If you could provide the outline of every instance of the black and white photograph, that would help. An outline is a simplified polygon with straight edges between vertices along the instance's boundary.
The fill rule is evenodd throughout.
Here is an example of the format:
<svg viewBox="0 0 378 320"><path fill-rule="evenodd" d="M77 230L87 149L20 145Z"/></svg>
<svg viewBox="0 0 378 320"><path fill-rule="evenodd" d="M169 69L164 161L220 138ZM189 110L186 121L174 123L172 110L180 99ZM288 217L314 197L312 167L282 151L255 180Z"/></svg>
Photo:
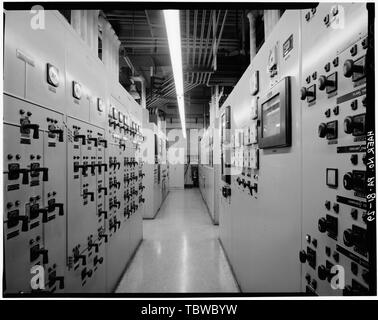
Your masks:
<svg viewBox="0 0 378 320"><path fill-rule="evenodd" d="M364 2L107 2L3 2L3 101L1 111L2 193L1 295L4 299L87 298L191 298L346 299L352 297L376 299L376 282L375 71L375 4ZM146 313L161 319L187 315L236 315L236 304L222 304L220 299L204 308L190 303L181 309L146 304L138 313L141 320Z"/></svg>

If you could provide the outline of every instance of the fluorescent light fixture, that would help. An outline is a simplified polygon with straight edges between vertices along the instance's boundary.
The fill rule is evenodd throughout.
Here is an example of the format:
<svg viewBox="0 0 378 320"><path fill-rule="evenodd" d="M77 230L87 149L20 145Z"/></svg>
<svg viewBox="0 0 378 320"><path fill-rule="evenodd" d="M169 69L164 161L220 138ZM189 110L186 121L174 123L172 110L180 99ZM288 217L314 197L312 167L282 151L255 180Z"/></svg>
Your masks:
<svg viewBox="0 0 378 320"><path fill-rule="evenodd" d="M168 40L171 63L172 66L176 92L179 111L182 128L183 137L186 139L186 133L184 99L183 74L181 44L180 20L179 15L179 10L163 10L164 17Z"/></svg>

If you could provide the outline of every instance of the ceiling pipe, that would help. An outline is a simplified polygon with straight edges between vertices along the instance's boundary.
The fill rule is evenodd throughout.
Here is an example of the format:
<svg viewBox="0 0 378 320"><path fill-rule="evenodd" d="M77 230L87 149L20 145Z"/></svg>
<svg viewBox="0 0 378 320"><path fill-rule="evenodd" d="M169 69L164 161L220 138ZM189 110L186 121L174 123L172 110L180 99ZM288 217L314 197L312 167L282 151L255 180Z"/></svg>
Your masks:
<svg viewBox="0 0 378 320"><path fill-rule="evenodd" d="M256 41L256 21L258 14L259 16L259 11L255 11L249 11L247 15L249 22L250 47L250 59L251 63L252 61L255 56L257 52Z"/></svg>
<svg viewBox="0 0 378 320"><path fill-rule="evenodd" d="M134 81L142 83L141 84L141 100L140 104L143 109L146 109L146 94L145 79L141 76L133 76L130 78Z"/></svg>
<svg viewBox="0 0 378 320"><path fill-rule="evenodd" d="M280 18L280 10L264 10L264 29L265 39L267 39L270 34L279 20Z"/></svg>

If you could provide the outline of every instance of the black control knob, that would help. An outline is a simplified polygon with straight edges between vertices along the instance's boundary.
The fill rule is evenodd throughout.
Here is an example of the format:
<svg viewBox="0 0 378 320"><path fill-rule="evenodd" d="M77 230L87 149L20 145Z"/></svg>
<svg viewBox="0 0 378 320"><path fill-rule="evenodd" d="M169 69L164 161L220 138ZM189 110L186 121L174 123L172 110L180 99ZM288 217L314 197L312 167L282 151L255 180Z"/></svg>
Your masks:
<svg viewBox="0 0 378 320"><path fill-rule="evenodd" d="M352 77L354 73L358 73L363 74L365 73L364 68L362 65L356 65L352 59L349 59L344 62L343 69L344 76L348 78Z"/></svg>
<svg viewBox="0 0 378 320"><path fill-rule="evenodd" d="M327 87L331 86L335 86L335 81L329 80L326 76L322 75L323 76L320 76L318 80L318 84L319 90L323 90Z"/></svg>
<svg viewBox="0 0 378 320"><path fill-rule="evenodd" d="M355 119L353 117L349 116L344 119L344 132L348 134L352 134L355 129L362 130L364 125L363 124L362 122L355 121Z"/></svg>
<svg viewBox="0 0 378 320"><path fill-rule="evenodd" d="M312 91L311 91L304 87L302 87L301 90L301 100L303 100L307 98L308 97L314 97L315 95L316 94Z"/></svg>
<svg viewBox="0 0 378 320"><path fill-rule="evenodd" d="M343 185L346 190L352 190L354 186L353 180L353 176L352 173L349 172L347 173L343 176Z"/></svg>
<svg viewBox="0 0 378 320"><path fill-rule="evenodd" d="M348 247L350 247L354 245L355 239L355 234L352 229L346 229L343 234L343 238L344 244Z"/></svg>
<svg viewBox="0 0 378 320"><path fill-rule="evenodd" d="M78 141L80 138L82 145L86 145L86 136L84 135L75 135L74 137L74 141Z"/></svg>
<svg viewBox="0 0 378 320"><path fill-rule="evenodd" d="M320 138L324 138L327 135L328 131L327 125L325 123L321 123L318 128L318 135Z"/></svg>
<svg viewBox="0 0 378 320"><path fill-rule="evenodd" d="M326 232L327 230L327 222L326 218L323 217L318 220L318 230L322 233Z"/></svg>
<svg viewBox="0 0 378 320"><path fill-rule="evenodd" d="M305 250L301 250L299 253L299 259L301 263L305 263L307 260L307 254Z"/></svg>
<svg viewBox="0 0 378 320"><path fill-rule="evenodd" d="M320 265L317 270L318 276L320 280L324 280L328 278L330 274L328 269L323 265Z"/></svg>
<svg viewBox="0 0 378 320"><path fill-rule="evenodd" d="M64 277L62 276L49 275L49 286L51 287L57 282L59 282L59 289L62 290L64 289Z"/></svg>

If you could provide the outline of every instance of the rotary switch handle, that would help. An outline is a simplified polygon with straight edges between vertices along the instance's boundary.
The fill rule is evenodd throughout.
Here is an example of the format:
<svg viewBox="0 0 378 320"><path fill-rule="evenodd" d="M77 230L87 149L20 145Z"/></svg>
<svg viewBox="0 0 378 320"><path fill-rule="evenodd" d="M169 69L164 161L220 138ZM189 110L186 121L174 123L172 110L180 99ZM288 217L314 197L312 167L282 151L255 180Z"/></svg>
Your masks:
<svg viewBox="0 0 378 320"><path fill-rule="evenodd" d="M17 174L22 174L22 184L29 184L29 174L30 170L26 168L22 169L23 168L16 168L10 167L8 174L8 178L9 180L9 176Z"/></svg>
<svg viewBox="0 0 378 320"><path fill-rule="evenodd" d="M38 209L38 213L42 213L42 221L43 223L47 223L48 221L48 208L38 208L37 211Z"/></svg>
<svg viewBox="0 0 378 320"><path fill-rule="evenodd" d="M107 140L103 139L99 139L98 142L103 144L105 149L106 147L107 149Z"/></svg>
<svg viewBox="0 0 378 320"><path fill-rule="evenodd" d="M98 139L96 138L90 137L89 136L88 141L93 141L94 142L94 146L97 147L98 145Z"/></svg>
<svg viewBox="0 0 378 320"><path fill-rule="evenodd" d="M88 196L90 196L90 199L93 203L94 199L94 192L92 192L84 191L83 195L86 196L90 195Z"/></svg>
<svg viewBox="0 0 378 320"><path fill-rule="evenodd" d="M18 216L14 218L12 218L12 221L17 220L15 221L20 221L22 222L21 231L23 232L27 232L29 229L28 225L29 219L30 218L26 215L22 216Z"/></svg>
<svg viewBox="0 0 378 320"><path fill-rule="evenodd" d="M63 129L51 129L50 132L54 134L58 134L58 140L59 142L63 142L64 141L63 137L64 131Z"/></svg>
<svg viewBox="0 0 378 320"><path fill-rule="evenodd" d="M86 145L86 136L84 135L75 135L74 137L74 141L78 141L80 138L82 145Z"/></svg>
<svg viewBox="0 0 378 320"><path fill-rule="evenodd" d="M107 219L108 215L107 211L101 210L99 210L98 214L99 216L104 215L104 218Z"/></svg>
<svg viewBox="0 0 378 320"><path fill-rule="evenodd" d="M49 285L50 287L54 285L57 282L59 282L59 289L62 290L64 289L64 277L62 276L56 276L52 275L50 276L49 277Z"/></svg>
<svg viewBox="0 0 378 320"><path fill-rule="evenodd" d="M40 249L36 252L40 255L42 255L42 263L44 264L48 264L49 259L48 258L48 250L46 249Z"/></svg>
<svg viewBox="0 0 378 320"><path fill-rule="evenodd" d="M81 260L82 264L82 265L86 265L86 256L84 255L77 254L75 255L74 256L74 261L75 263L80 260Z"/></svg>
<svg viewBox="0 0 378 320"><path fill-rule="evenodd" d="M323 75L321 75L318 80L318 86L320 91L321 89L321 91L325 89L325 88L329 86L333 86L335 85L335 81L334 81L327 79L327 77Z"/></svg>
<svg viewBox="0 0 378 320"><path fill-rule="evenodd" d="M105 243L109 242L108 241L108 235L103 233L101 234L99 234L99 238L102 239L100 238L105 238Z"/></svg>
<svg viewBox="0 0 378 320"><path fill-rule="evenodd" d="M104 191L104 195L107 195L107 188L105 187L99 187L98 190L99 194L101 191Z"/></svg>
<svg viewBox="0 0 378 320"><path fill-rule="evenodd" d="M348 78L352 77L354 73L358 73L362 74L365 73L364 67L361 65L356 65L352 59L349 59L345 61L343 67L343 72L344 76Z"/></svg>
<svg viewBox="0 0 378 320"><path fill-rule="evenodd" d="M37 124L25 123L25 122L21 124L21 130L33 130L33 139L39 139L39 125Z"/></svg>
<svg viewBox="0 0 378 320"><path fill-rule="evenodd" d="M34 169L31 171L38 172L42 172L42 180L44 181L48 181L48 171L49 169L45 167L39 167Z"/></svg>
<svg viewBox="0 0 378 320"><path fill-rule="evenodd" d="M95 252L98 253L99 249L99 244L97 243L91 242L89 243L88 244L88 248L91 249L93 247L95 247Z"/></svg>
<svg viewBox="0 0 378 320"><path fill-rule="evenodd" d="M64 204L62 203L55 203L54 206L54 208L58 208L58 214L59 216L63 216L64 214Z"/></svg>

